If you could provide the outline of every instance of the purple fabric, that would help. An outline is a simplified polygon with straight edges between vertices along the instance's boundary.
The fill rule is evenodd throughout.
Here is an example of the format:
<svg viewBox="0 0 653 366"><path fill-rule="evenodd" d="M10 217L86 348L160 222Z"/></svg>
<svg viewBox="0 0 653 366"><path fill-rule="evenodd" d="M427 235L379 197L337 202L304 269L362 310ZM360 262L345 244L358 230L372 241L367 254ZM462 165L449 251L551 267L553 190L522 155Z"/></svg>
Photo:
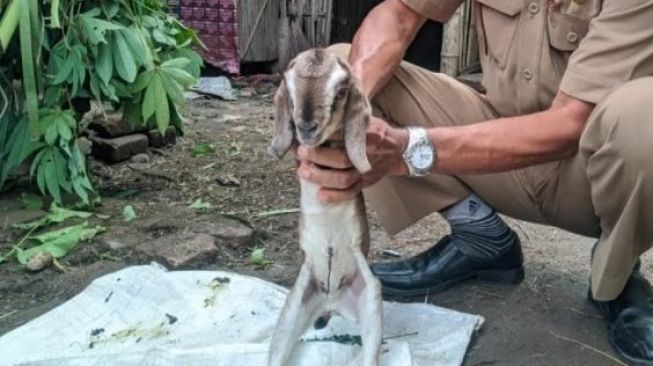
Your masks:
<svg viewBox="0 0 653 366"><path fill-rule="evenodd" d="M172 11L176 11L181 21L187 26L197 31L200 37L206 46L207 50L198 49L206 62L229 73L238 74L240 70L240 63L236 0L171 0L167 3Z"/></svg>

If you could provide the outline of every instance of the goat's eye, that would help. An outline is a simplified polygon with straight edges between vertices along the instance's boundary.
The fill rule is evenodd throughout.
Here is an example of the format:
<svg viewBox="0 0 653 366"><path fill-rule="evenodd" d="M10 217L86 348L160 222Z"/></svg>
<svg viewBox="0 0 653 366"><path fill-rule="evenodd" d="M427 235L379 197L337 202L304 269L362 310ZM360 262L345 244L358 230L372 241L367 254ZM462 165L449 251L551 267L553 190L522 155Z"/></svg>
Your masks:
<svg viewBox="0 0 653 366"><path fill-rule="evenodd" d="M339 89L336 95L336 98L341 99L345 97L347 93L347 89L345 88Z"/></svg>

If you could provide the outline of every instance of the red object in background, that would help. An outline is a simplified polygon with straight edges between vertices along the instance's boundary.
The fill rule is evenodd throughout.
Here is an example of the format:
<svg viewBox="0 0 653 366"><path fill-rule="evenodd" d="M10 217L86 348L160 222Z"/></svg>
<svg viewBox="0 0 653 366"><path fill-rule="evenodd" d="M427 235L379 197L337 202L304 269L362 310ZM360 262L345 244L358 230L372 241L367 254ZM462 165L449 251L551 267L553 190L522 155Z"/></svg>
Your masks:
<svg viewBox="0 0 653 366"><path fill-rule="evenodd" d="M198 49L203 57L205 62L233 74L238 74L240 70L240 63L237 16L236 0L168 0L170 11L176 12L182 22L197 31L208 50Z"/></svg>

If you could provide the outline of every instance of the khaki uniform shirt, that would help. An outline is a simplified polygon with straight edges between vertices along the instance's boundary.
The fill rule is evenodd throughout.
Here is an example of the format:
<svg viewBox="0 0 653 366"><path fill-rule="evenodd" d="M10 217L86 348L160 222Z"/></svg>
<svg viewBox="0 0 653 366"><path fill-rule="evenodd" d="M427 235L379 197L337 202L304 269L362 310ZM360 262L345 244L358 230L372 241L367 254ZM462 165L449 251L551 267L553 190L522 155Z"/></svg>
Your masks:
<svg viewBox="0 0 653 366"><path fill-rule="evenodd" d="M558 90L581 100L593 103L599 103L610 90L632 79L653 75L653 0L476 0L478 6L476 19L479 43L479 53L484 73L483 82L489 101L502 116L520 115L540 111L549 107ZM424 16L442 22L447 21L463 0L401 0L408 6Z"/></svg>

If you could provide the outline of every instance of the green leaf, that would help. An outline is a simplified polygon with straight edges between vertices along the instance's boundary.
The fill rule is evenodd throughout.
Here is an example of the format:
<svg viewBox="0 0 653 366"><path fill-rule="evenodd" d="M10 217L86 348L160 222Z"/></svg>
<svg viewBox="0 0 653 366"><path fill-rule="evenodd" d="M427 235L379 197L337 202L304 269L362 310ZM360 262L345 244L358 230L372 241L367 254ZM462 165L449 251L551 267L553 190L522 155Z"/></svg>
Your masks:
<svg viewBox="0 0 653 366"><path fill-rule="evenodd" d="M24 230L29 230L50 225L55 223L59 223L72 218L80 218L85 219L90 217L94 214L87 212L67 209L59 206L53 202L50 207L50 212L45 216L39 219L27 223L19 224L15 224L14 227Z"/></svg>
<svg viewBox="0 0 653 366"><path fill-rule="evenodd" d="M127 222L135 220L137 217L137 215L134 209L131 205L126 205L123 210L123 217L124 221L128 221Z"/></svg>
<svg viewBox="0 0 653 366"><path fill-rule="evenodd" d="M22 193L21 196L21 202L24 204L25 208L34 210L38 209L42 209L44 206L44 204L42 196L30 193Z"/></svg>
<svg viewBox="0 0 653 366"><path fill-rule="evenodd" d="M55 74L52 82L54 85L62 83L65 81L71 82L72 75L75 62L74 58L70 52L63 61L63 63L61 67L57 69L57 73Z"/></svg>
<svg viewBox="0 0 653 366"><path fill-rule="evenodd" d="M75 177L72 181L72 187L74 191L82 201L82 202L87 203L89 199L88 194L86 187L84 187L83 180L87 180L87 178L85 177Z"/></svg>
<svg viewBox="0 0 653 366"><path fill-rule="evenodd" d="M213 205L208 202L204 202L201 198L199 198L190 205L189 207L195 209L209 209L213 208Z"/></svg>
<svg viewBox="0 0 653 366"><path fill-rule="evenodd" d="M170 112L168 99L167 94L164 89L162 85L162 78L160 75L158 79L160 86L156 89L161 93L157 95L155 111L155 118L157 126L161 134L164 135L166 130L170 123Z"/></svg>
<svg viewBox="0 0 653 366"><path fill-rule="evenodd" d="M148 69L152 68L153 62L152 57L152 53L150 49L144 41L142 37L141 31L139 28L129 27L131 28L126 28L120 31L127 43L135 59L139 65L145 65Z"/></svg>
<svg viewBox="0 0 653 366"><path fill-rule="evenodd" d="M20 120L12 132L8 140L8 146L10 147L9 154L5 159L3 168L0 174L0 183L4 182L9 172L20 165L24 161L32 154L45 146L44 143L32 141L28 128L28 123L24 120Z"/></svg>
<svg viewBox="0 0 653 366"><path fill-rule="evenodd" d="M199 78L203 64L203 59L198 53L193 50L189 48L181 48L172 50L165 55L166 57L173 58L184 58L189 60L191 62L183 68L187 72L195 78Z"/></svg>
<svg viewBox="0 0 653 366"><path fill-rule="evenodd" d="M96 62L96 71L101 80L107 85L111 79L113 75L113 54L111 46L107 44L100 44L98 47L98 54Z"/></svg>
<svg viewBox="0 0 653 366"><path fill-rule="evenodd" d="M267 260L266 259L264 253L265 248L257 248L252 251L250 255L250 262L255 265L265 265L272 264L272 262Z"/></svg>
<svg viewBox="0 0 653 366"><path fill-rule="evenodd" d="M162 68L162 72L169 76L186 88L190 87L197 83L197 79L185 71L179 68L168 67Z"/></svg>
<svg viewBox="0 0 653 366"><path fill-rule="evenodd" d="M81 89L85 81L86 75L86 57L87 51L85 47L80 44L77 44L71 48L71 51L66 61L72 60L72 70L70 80L69 78L68 83L72 83L72 91L71 93L73 97L78 96L78 91L83 92L83 89Z"/></svg>
<svg viewBox="0 0 653 366"><path fill-rule="evenodd" d="M54 156L52 149L45 157L45 162L42 169L45 169L45 183L49 194L57 203L61 203L61 194L59 182L58 183L57 169Z"/></svg>
<svg viewBox="0 0 653 366"><path fill-rule="evenodd" d="M139 74L135 82L128 87L128 88L131 93L137 93L141 91L147 87L150 83L152 79L153 71L149 70L146 70Z"/></svg>
<svg viewBox="0 0 653 366"><path fill-rule="evenodd" d="M161 95L162 87L159 73L152 73L150 80L144 94L143 98L142 109L142 113L143 121L148 121L150 117L154 116L156 105L156 99Z"/></svg>
<svg viewBox="0 0 653 366"><path fill-rule="evenodd" d="M78 245L80 241L86 241L91 239L99 233L103 232L106 228L99 226L89 227L87 221L81 224L67 227L36 236L31 236L28 240L32 243L37 245L25 250L18 251L17 260L23 265L27 263L32 256L40 252L46 251L52 254L53 257L58 258L67 255L74 247Z"/></svg>
<svg viewBox="0 0 653 366"><path fill-rule="evenodd" d="M187 66L190 62L190 60L182 57L178 57L180 58L176 58L168 60L162 63L161 66L163 68L168 68L166 67L175 68L183 68Z"/></svg>
<svg viewBox="0 0 653 366"><path fill-rule="evenodd" d="M187 101L183 93L182 88L175 80L164 75L161 76L162 84L166 93L173 103L177 105L182 105Z"/></svg>
<svg viewBox="0 0 653 366"><path fill-rule="evenodd" d="M192 155L194 156L198 156L211 154L215 152L215 146L212 144L203 143L205 144L199 144L193 147L192 151Z"/></svg>
<svg viewBox="0 0 653 366"><path fill-rule="evenodd" d="M153 29L152 32L152 36L155 41L163 45L170 46L176 46L176 42L175 39L165 34L161 31L158 29Z"/></svg>
<svg viewBox="0 0 653 366"><path fill-rule="evenodd" d="M114 48L113 53L114 65L119 76L124 80L131 83L135 80L137 72L137 66L133 57L124 38L120 32L114 32L113 37L113 46Z"/></svg>
<svg viewBox="0 0 653 366"><path fill-rule="evenodd" d="M113 78L110 85L115 91L116 95L121 98L134 98L134 95L128 89L127 85L121 81L117 79Z"/></svg>
<svg viewBox="0 0 653 366"><path fill-rule="evenodd" d="M67 192L70 193L72 189L72 184L69 178L67 169L66 168L66 164L67 160L60 151L60 150L55 148L53 151L53 159L56 175L57 184Z"/></svg>
<svg viewBox="0 0 653 366"><path fill-rule="evenodd" d="M114 82L117 80L112 80L110 84L107 85L103 83L98 83L101 91L102 91L102 93L112 101L118 102L119 100L118 96L117 96L115 87L114 86Z"/></svg>
<svg viewBox="0 0 653 366"><path fill-rule="evenodd" d="M46 194L45 171L46 170L41 167L41 161L45 159L40 159L38 164L36 167L37 181L37 185L42 194Z"/></svg>
<svg viewBox="0 0 653 366"><path fill-rule="evenodd" d="M93 10L83 13L78 16L78 22L81 26L81 33L88 38L90 44L95 45L102 43L106 43L105 35L108 30L115 30L124 29L124 26L108 21L96 18L101 12L99 8L93 8Z"/></svg>
<svg viewBox="0 0 653 366"><path fill-rule="evenodd" d="M148 28L153 28L158 26L159 25L159 21L155 18L149 15L144 15L141 20L143 25Z"/></svg>

